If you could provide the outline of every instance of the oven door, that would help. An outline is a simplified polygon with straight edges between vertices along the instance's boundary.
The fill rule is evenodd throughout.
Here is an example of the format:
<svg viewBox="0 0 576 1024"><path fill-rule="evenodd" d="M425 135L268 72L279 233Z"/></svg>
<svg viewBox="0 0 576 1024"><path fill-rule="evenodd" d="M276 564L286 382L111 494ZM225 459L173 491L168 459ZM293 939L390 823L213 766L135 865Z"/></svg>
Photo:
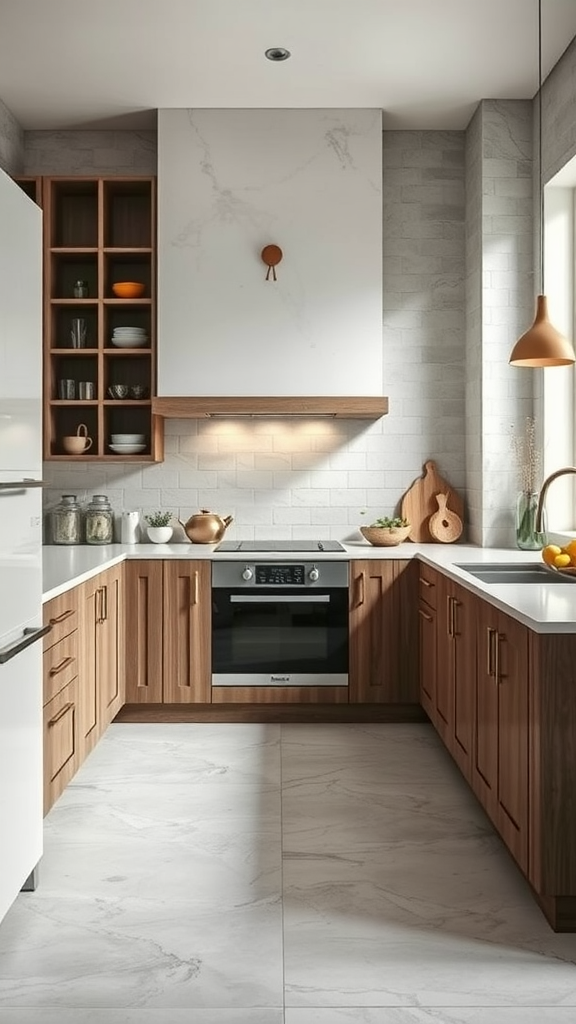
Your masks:
<svg viewBox="0 0 576 1024"><path fill-rule="evenodd" d="M288 588L264 587L254 590L215 587L212 592L212 686L291 686L348 686L348 591L346 587L329 588L295 593Z"/></svg>

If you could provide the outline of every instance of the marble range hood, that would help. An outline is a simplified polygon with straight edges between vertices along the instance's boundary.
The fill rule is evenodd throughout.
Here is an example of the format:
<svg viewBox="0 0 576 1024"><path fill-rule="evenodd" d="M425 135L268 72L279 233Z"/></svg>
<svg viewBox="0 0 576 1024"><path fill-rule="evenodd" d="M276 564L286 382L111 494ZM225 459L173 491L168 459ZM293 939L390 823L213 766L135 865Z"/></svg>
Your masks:
<svg viewBox="0 0 576 1024"><path fill-rule="evenodd" d="M382 130L380 109L200 110L167 109L158 111L158 356L157 395L152 401L152 414L165 418L196 418L214 416L316 416L376 419L388 413L388 400L383 394L382 281ZM272 277L262 259L267 245L279 246L282 256Z"/></svg>

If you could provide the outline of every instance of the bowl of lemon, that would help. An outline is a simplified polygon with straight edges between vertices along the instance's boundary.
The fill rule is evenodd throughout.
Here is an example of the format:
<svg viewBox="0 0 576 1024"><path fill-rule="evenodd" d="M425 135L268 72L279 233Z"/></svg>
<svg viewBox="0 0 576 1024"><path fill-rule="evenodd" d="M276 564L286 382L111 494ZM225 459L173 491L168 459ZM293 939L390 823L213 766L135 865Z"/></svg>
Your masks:
<svg viewBox="0 0 576 1024"><path fill-rule="evenodd" d="M542 551L542 558L546 566L550 571L572 577L576 583L576 539L574 539L564 546L560 546L553 544L549 544L544 547Z"/></svg>

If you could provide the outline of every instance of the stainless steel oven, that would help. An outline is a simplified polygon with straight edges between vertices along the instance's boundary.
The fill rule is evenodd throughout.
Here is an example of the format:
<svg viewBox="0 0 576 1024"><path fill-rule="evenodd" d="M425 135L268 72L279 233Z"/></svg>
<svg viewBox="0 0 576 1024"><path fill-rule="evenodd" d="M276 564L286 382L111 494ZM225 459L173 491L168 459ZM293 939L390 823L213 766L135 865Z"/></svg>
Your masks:
<svg viewBox="0 0 576 1024"><path fill-rule="evenodd" d="M212 684L216 686L348 686L348 562L310 562L293 560L284 562L214 562L212 566Z"/></svg>

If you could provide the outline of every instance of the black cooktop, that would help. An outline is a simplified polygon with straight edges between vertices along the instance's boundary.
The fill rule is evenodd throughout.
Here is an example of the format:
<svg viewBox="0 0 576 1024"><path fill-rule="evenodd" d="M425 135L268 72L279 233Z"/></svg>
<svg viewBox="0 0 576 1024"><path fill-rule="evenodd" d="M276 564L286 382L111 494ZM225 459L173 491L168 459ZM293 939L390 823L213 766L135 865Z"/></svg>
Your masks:
<svg viewBox="0 0 576 1024"><path fill-rule="evenodd" d="M216 552L327 552L345 551L345 547L340 542L331 540L325 541L294 540L282 541L275 540L261 541L239 540L241 541L223 541L215 547Z"/></svg>

